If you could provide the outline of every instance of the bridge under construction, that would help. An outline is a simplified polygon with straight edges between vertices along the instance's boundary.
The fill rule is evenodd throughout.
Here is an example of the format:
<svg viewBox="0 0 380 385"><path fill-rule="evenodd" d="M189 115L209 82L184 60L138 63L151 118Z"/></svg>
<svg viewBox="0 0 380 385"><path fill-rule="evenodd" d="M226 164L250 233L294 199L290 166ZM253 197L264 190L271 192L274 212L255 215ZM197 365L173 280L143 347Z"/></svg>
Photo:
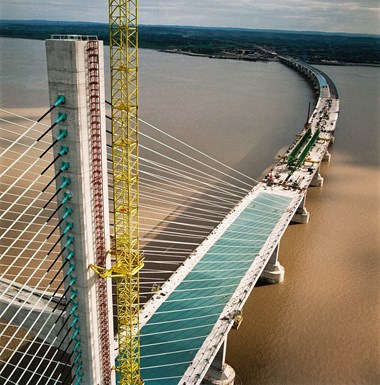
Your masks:
<svg viewBox="0 0 380 385"><path fill-rule="evenodd" d="M333 141L339 110L338 93L331 79L321 71L305 63L281 56L279 60L309 79L317 94L317 104L296 139L261 181L252 180L205 154L200 155L214 163L203 171L194 156L200 152L138 117L137 3L131 2L131 7L126 9L117 4L110 8L111 42L111 102L105 101L103 44L92 36L54 36L46 42L49 84L51 125L44 123L45 116L26 127L22 135L3 149L1 175L4 180L1 235L2 243L0 313L3 328L2 335L0 378L7 384L188 384L234 384L234 370L225 361L227 337L232 327L238 328L243 318L243 306L259 278L273 284L283 282L285 271L278 259L281 238L290 222L307 223L310 217L305 205L308 187L323 185L320 164L331 159L327 148ZM153 146L142 150L152 155L149 159L139 153L139 122L179 146L149 136ZM161 157L159 145L171 150L172 156ZM107 115L112 123L109 131L106 124ZM6 128L13 126L10 113ZM187 155L178 146L189 148Z"/></svg>

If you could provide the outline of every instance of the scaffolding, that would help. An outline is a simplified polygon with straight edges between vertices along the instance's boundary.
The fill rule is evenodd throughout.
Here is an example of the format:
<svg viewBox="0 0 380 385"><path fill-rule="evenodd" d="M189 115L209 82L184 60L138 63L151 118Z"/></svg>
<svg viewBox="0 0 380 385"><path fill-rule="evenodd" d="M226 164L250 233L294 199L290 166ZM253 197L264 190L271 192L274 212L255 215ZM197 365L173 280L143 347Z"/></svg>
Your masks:
<svg viewBox="0 0 380 385"><path fill-rule="evenodd" d="M111 274L116 277L118 340L118 362L117 369L120 385L133 385L142 384L140 373L139 296L139 272L143 265L143 261L139 251L138 214L138 64L138 31L137 27L138 15L137 11L138 7L137 0L109 0L110 50L111 83L112 127L113 190L114 204L114 228L115 246L114 250L116 262Z"/></svg>

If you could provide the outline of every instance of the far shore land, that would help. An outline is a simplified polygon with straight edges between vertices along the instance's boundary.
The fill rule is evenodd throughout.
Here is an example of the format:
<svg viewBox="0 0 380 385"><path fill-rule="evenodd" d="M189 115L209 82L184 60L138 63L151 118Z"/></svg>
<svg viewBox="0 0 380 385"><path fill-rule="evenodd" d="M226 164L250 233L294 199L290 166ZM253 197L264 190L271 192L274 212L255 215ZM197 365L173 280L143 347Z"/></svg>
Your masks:
<svg viewBox="0 0 380 385"><path fill-rule="evenodd" d="M251 61L276 61L278 56L288 56L301 59L311 64L324 65L363 66L380 67L380 35L359 35L343 33L304 32L292 31L235 29L231 28L216 28L173 26L161 26L139 25L139 47L163 52L219 59ZM34 21L0 20L0 37L31 39L42 40L49 39L53 35L85 35L95 37L109 45L109 24L103 23L53 21Z"/></svg>
<svg viewBox="0 0 380 385"><path fill-rule="evenodd" d="M186 51L171 49L164 50L158 50L166 53L179 54L197 57L206 57L212 59L234 60L241 61L248 61L253 62L257 61L266 62L278 61L277 56L268 57L264 55L260 55L255 56L242 54L236 54L227 52L222 54L209 54L195 53L190 51ZM370 63L358 63L338 62L334 60L325 59L318 61L312 61L308 60L309 64L319 65L342 66L352 66L375 67L380 67L380 64Z"/></svg>

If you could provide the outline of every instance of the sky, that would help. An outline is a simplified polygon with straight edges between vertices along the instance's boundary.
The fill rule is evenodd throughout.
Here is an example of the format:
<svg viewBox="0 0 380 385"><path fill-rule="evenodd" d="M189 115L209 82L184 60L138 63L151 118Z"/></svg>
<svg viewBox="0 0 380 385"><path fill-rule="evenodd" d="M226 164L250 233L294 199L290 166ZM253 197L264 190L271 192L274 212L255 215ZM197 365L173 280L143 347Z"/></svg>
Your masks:
<svg viewBox="0 0 380 385"><path fill-rule="evenodd" d="M339 0L139 0L139 24L180 25L222 27L233 27L257 29L269 29L338 32L380 34L380 0L343 1ZM0 18L22 20L29 19L48 20L91 21L108 22L108 0L2 0L0 7Z"/></svg>

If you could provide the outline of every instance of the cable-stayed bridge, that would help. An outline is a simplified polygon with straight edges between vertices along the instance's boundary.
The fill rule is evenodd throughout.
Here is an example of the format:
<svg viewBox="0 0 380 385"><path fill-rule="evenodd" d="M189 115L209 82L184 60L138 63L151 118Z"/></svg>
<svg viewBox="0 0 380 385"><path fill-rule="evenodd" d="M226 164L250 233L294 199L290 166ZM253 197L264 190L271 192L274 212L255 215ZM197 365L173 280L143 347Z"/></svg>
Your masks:
<svg viewBox="0 0 380 385"><path fill-rule="evenodd" d="M290 59L279 59L309 77L318 94L318 102L307 123L287 152L259 183L202 153L143 120L140 144L140 241L146 264L141 271L140 295L143 306L140 313L141 335L141 375L146 384L197 384L208 378L224 377L230 384L234 375L224 360L226 338L230 329L241 322L243 305L259 278L280 283L285 273L278 260L278 250L281 237L291 221L307 223L309 215L305 208L306 188L324 183L319 171L320 162L329 160L327 149L333 138L339 107L338 95L330 79L317 69ZM0 307L2 324L1 379L7 384L91 384L89 369L96 371L105 371L103 362L93 363L93 354L105 351L104 341L113 347L112 319L108 327L108 337L95 328L103 317L99 308L113 307L111 281L107 281L108 293L104 306L97 305L102 288L88 265L95 262L98 231L109 243L109 226L99 227L99 211L93 209L108 201L108 190L104 188L99 203L99 171L103 186L108 186L107 172L106 131L94 135L99 122L104 127L107 113L102 88L102 63L100 58L98 72L84 71L84 91L61 92L59 81L52 100L53 143L47 121L33 122L2 110L2 128L5 144L2 154L1 292ZM89 111L88 116L79 116L92 131L73 140L75 121L71 99L78 99ZM91 52L86 42L80 42L85 48L86 67L91 64ZM101 223L113 222L107 217L112 208L105 211ZM78 202L81 198L88 206L86 215ZM119 351L111 349L111 363ZM84 237L86 248L78 241ZM85 173L78 170L84 165Z"/></svg>

